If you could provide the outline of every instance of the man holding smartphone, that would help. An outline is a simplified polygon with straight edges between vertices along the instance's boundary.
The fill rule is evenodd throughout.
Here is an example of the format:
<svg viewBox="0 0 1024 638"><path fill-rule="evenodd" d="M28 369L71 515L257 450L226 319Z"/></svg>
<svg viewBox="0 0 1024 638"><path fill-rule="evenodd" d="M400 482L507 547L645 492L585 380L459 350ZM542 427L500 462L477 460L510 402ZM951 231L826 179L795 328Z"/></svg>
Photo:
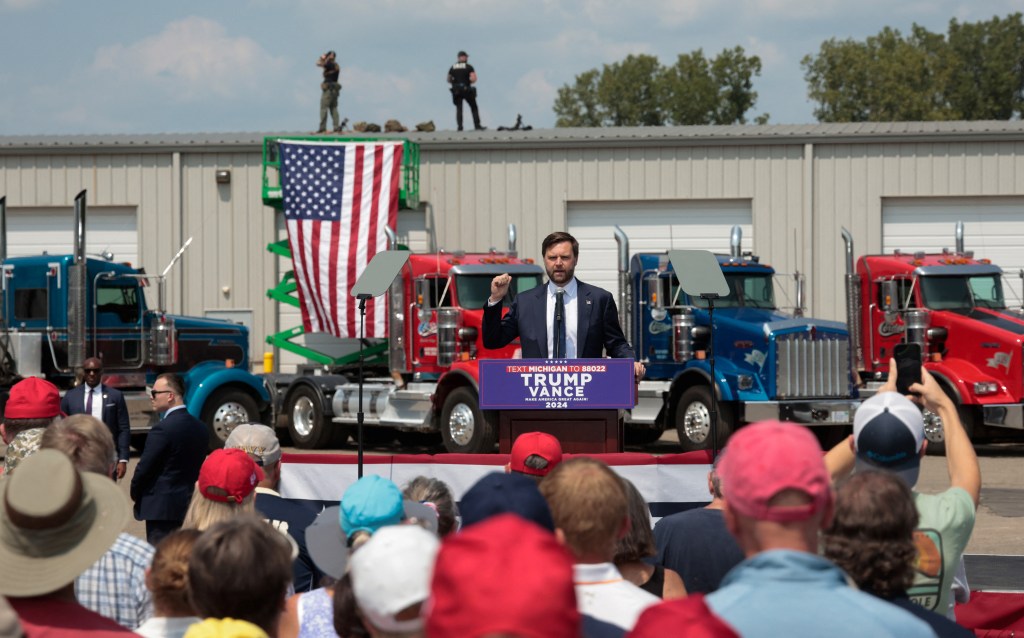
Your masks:
<svg viewBox="0 0 1024 638"><path fill-rule="evenodd" d="M834 482L842 479L855 469L859 471L874 470L895 473L911 487L920 519L915 535L919 558L914 583L908 593L911 598L926 608L948 616L952 607L951 588L960 561L973 529L981 488L980 466L971 441L959 418L956 405L924 367L920 368L921 382L908 385L909 397L897 392L897 361L892 359L888 381L877 394L864 402L855 413L853 436L835 446L826 456L826 464ZM943 422L950 487L939 494L923 494L913 489L917 482L921 460L927 448L923 418L918 406L922 406L940 417Z"/></svg>

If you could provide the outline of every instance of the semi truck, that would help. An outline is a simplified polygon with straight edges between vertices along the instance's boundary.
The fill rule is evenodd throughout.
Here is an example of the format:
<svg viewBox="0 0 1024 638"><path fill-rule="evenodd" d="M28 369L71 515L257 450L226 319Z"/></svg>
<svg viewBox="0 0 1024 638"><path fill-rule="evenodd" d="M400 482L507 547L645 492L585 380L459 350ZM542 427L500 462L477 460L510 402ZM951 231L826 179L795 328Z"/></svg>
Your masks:
<svg viewBox="0 0 1024 638"><path fill-rule="evenodd" d="M102 358L104 368L103 383L123 391L130 410L133 441L139 445L158 415L151 411L147 388L161 372L181 373L187 386L185 402L190 413L208 424L211 447L221 446L232 428L242 422L270 421L272 406L270 392L263 380L249 372L249 336L247 327L223 320L173 315L165 310L165 277L184 247L161 275L151 275L131 265L85 254L87 203L84 189L74 198L74 238L72 254L7 257L6 198L0 198L0 323L0 386L8 387L25 376L43 377L64 391L81 382L83 362L90 357ZM145 289L155 281L158 306L151 309L147 304Z"/></svg>
<svg viewBox="0 0 1024 638"><path fill-rule="evenodd" d="M729 295L713 301L713 310L706 300L689 295L682 289L666 252L629 254L628 236L617 226L620 319L639 359L646 367L646 375L639 385L637 406L627 415L627 436L638 442L656 440L666 428L674 427L684 450L708 449L712 443L712 407L717 407L717 444L720 448L732 432L744 423L772 419L796 422L813 428L825 446L848 434L859 399L850 370L850 341L846 326L837 322L800 316L803 303L801 280L797 275L796 316L784 313L777 307L774 283L775 270L756 256L741 251L741 228L732 228L729 254L715 255L729 288ZM708 351L712 349L715 363L713 378Z"/></svg>
<svg viewBox="0 0 1024 638"><path fill-rule="evenodd" d="M279 416L276 426L288 430L292 443L301 448L324 448L344 442L358 425L360 384L363 396L364 439L374 441L394 439L410 444L434 443L439 437L449 452L480 453L493 451L498 435L495 413L479 409L479 359L483 352L481 324L492 278L506 272L514 278L504 303L508 305L517 293L541 284L544 269L530 260L517 257L514 229L510 225L507 251L438 250L413 252L387 292L386 338L374 340L346 340L349 352L335 356L314 345L301 325L268 337L268 343L308 359L294 374L268 374ZM320 144L340 143L374 144L373 138L269 137L264 140L263 203L278 209L283 208L278 141L308 140ZM405 140L397 197L401 208L415 208L418 204L418 145ZM267 295L283 303L299 307L294 274L284 266L284 277ZM486 358L511 358L521 356L516 341L504 348L486 351ZM267 246L270 251L288 260L292 256L286 240ZM386 227L389 248L399 248L395 229Z"/></svg>
<svg viewBox="0 0 1024 638"><path fill-rule="evenodd" d="M932 252L896 250L889 254L867 254L855 259L853 237L847 229L842 229L846 259L846 307L851 338L853 372L867 391L877 388L886 378L894 346L904 342L920 344L925 367L956 404L961 422L973 441L1024 438L1024 307L1008 307L1004 293L1003 270L999 266L964 249L964 227L962 221L955 226L955 249ZM943 452L944 440L941 418L926 412L925 430L930 452Z"/></svg>

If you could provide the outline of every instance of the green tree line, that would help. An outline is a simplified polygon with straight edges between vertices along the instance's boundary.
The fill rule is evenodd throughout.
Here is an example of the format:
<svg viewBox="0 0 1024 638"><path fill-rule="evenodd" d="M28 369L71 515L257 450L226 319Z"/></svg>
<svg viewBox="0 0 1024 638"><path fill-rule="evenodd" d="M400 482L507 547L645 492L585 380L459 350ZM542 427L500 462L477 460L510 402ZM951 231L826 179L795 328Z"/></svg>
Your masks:
<svg viewBox="0 0 1024 638"><path fill-rule="evenodd" d="M1007 120L1024 116L1024 21L1020 12L997 18L969 24L951 20L946 34L934 33L914 23L908 35L889 27L863 40L832 38L822 43L817 53L803 57L801 64L815 115L822 122L964 120ZM567 127L745 124L758 99L752 81L761 75L761 60L737 46L708 59L701 49L679 55L672 66L664 66L652 55L628 55L624 60L577 74L573 83L560 88L555 102L556 126ZM768 113L751 118L754 123L767 123Z"/></svg>

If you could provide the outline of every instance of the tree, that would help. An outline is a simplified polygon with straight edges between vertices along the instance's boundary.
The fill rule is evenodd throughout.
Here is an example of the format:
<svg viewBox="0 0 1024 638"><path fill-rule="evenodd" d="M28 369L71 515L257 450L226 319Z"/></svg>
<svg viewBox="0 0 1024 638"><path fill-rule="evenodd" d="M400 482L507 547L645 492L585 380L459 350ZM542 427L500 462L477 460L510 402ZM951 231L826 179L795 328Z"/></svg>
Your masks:
<svg viewBox="0 0 1024 638"><path fill-rule="evenodd" d="M950 23L948 36L933 33L915 23L908 37L889 27L863 41L830 39L822 44L818 54L805 56L802 61L810 99L818 103L814 113L819 120L833 122L973 119L1008 119L1021 113L1024 84L1024 25L1018 12L1005 19L973 24L960 24L954 19Z"/></svg>
<svg viewBox="0 0 1024 638"><path fill-rule="evenodd" d="M688 54L680 54L675 65L667 68L661 65L656 57L648 55L630 55L620 62L587 71L577 76L574 83L560 88L554 106L557 117L556 126L654 126L668 124L723 124L746 123L745 114L756 104L757 94L752 88L752 77L760 75L761 63L757 56L747 57L741 47L724 51L712 60L708 60L700 49ZM762 124L767 118L766 114L757 118Z"/></svg>

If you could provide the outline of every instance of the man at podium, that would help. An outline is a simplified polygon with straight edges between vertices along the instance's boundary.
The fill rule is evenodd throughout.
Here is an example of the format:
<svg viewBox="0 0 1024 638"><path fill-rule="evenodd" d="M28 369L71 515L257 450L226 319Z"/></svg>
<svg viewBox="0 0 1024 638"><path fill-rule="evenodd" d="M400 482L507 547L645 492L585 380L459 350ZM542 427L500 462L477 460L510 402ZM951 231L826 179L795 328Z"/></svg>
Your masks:
<svg viewBox="0 0 1024 638"><path fill-rule="evenodd" d="M548 282L519 294L512 302L506 316L502 318L502 301L508 291L511 280L510 274L497 275L492 281L490 296L483 315L483 343L486 348L501 348L519 336L523 358L541 359L602 358L605 351L613 358L635 359L633 350L623 335L613 297L608 291L579 281L574 276L579 250L577 239L565 232L554 232L543 240L542 251ZM644 365L635 361L634 369L637 380L644 375Z"/></svg>

